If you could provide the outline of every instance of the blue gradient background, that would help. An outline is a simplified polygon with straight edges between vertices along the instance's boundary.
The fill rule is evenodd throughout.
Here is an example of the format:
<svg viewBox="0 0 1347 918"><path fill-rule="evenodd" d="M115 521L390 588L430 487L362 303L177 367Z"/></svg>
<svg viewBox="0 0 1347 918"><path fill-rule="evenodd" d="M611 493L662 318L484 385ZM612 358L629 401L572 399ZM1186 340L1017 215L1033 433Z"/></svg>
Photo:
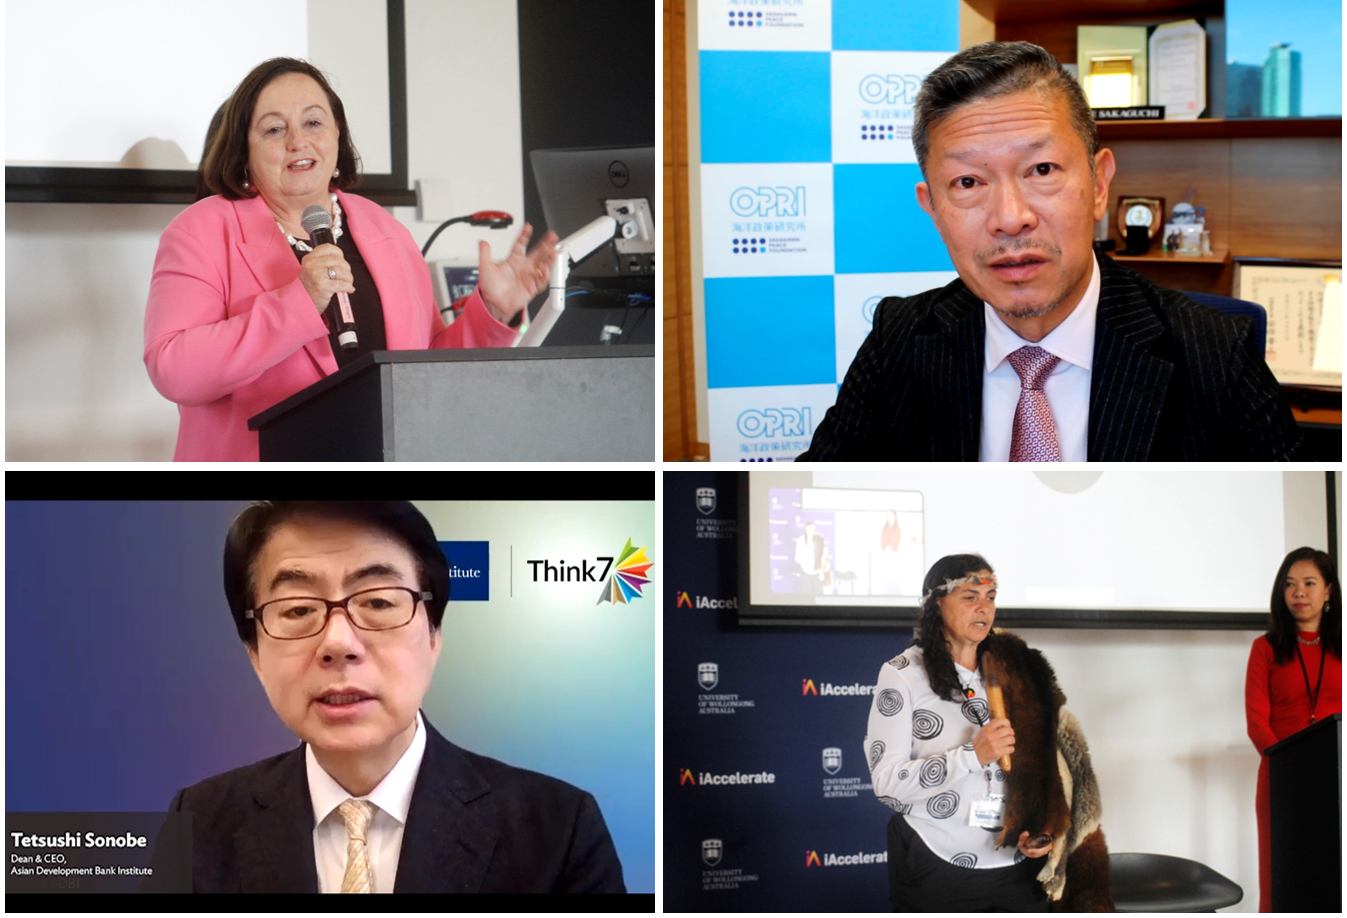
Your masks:
<svg viewBox="0 0 1347 918"><path fill-rule="evenodd" d="M162 811L179 788L295 747L297 740L276 717L246 658L222 593L223 536L244 502L156 503L6 503L6 810L11 811ZM655 636L661 568L653 503L420 503L442 540L491 540L491 602L450 602L444 620L445 645L423 710L441 733L464 748L566 780L595 794L616 844L629 891L655 891ZM524 558L617 555L627 537L648 548L654 564L645 597L625 606L597 605L598 584L527 584Z"/></svg>

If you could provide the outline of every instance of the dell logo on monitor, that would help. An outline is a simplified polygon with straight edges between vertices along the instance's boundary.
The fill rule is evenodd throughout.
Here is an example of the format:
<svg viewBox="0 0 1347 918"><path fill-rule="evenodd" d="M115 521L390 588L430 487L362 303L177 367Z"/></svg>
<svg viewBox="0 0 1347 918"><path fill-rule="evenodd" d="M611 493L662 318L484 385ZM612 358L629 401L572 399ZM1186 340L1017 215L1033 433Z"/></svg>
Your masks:
<svg viewBox="0 0 1347 918"><path fill-rule="evenodd" d="M628 184L630 177L629 169L625 163L619 160L615 160L609 164L608 171L608 176L612 184L617 187L623 187Z"/></svg>

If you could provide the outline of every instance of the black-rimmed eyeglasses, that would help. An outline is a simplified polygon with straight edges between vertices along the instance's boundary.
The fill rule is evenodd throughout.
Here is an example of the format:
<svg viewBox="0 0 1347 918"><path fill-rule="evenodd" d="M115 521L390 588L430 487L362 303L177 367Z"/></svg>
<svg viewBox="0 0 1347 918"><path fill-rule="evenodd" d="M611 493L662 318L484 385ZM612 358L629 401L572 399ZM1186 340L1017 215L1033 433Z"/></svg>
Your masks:
<svg viewBox="0 0 1347 918"><path fill-rule="evenodd" d="M343 607L353 627L369 631L384 631L403 627L413 619L419 601L432 599L433 593L402 587L387 587L360 591L341 600L331 601L316 597L290 597L269 601L252 610L245 611L244 617L258 622L268 636L280 640L297 640L317 635L324 630L333 610Z"/></svg>

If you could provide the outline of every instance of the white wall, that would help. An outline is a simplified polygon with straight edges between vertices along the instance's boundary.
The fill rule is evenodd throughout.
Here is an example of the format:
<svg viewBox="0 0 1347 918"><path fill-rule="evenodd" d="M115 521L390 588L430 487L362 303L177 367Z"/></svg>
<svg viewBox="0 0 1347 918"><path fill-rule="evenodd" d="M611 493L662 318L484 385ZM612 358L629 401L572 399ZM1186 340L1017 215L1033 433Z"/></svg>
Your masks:
<svg viewBox="0 0 1347 918"><path fill-rule="evenodd" d="M143 316L159 234L184 207L173 205L56 204L6 204L6 460L171 460L177 429L177 408L153 390L143 365ZM477 236L490 240L495 258L504 258L522 221L523 197L516 3L502 0L406 0L409 179L450 179L455 213L488 208L515 213L517 226L503 232L455 226L442 233L429 257L476 259ZM417 223L415 207L396 207L391 210L422 245L436 225ZM23 91L11 82L7 94Z"/></svg>
<svg viewBox="0 0 1347 918"><path fill-rule="evenodd" d="M1250 647L1259 632L1022 629L1017 632L1048 658L1088 741L1104 804L1102 825L1110 851L1169 854L1202 862L1240 885L1245 893L1241 903L1224 911L1258 911L1257 833L1254 804L1259 755L1247 736L1244 712L1244 679Z"/></svg>

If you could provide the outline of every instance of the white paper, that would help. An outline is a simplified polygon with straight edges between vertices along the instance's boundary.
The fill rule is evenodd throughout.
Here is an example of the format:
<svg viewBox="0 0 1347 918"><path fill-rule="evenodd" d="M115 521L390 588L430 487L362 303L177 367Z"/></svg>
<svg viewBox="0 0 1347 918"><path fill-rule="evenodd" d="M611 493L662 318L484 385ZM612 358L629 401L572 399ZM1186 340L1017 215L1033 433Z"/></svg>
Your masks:
<svg viewBox="0 0 1347 918"><path fill-rule="evenodd" d="M1188 120L1197 119L1206 106L1205 67L1206 33L1194 19L1159 26L1150 38L1149 58L1150 72L1149 104L1165 105L1165 120Z"/></svg>
<svg viewBox="0 0 1347 918"><path fill-rule="evenodd" d="M1338 294L1338 319L1328 332L1335 337L1325 345L1326 360L1335 341L1340 355L1340 315L1341 271L1312 267L1273 267L1242 265L1239 270L1239 298L1263 305L1267 312L1266 362L1280 383L1287 384L1341 386L1341 370L1317 369L1315 364L1325 309L1326 279L1334 279Z"/></svg>
<svg viewBox="0 0 1347 918"><path fill-rule="evenodd" d="M1325 284L1322 315L1317 332L1317 337L1312 368L1317 371L1326 371L1341 374L1342 336L1342 282L1335 278Z"/></svg>

